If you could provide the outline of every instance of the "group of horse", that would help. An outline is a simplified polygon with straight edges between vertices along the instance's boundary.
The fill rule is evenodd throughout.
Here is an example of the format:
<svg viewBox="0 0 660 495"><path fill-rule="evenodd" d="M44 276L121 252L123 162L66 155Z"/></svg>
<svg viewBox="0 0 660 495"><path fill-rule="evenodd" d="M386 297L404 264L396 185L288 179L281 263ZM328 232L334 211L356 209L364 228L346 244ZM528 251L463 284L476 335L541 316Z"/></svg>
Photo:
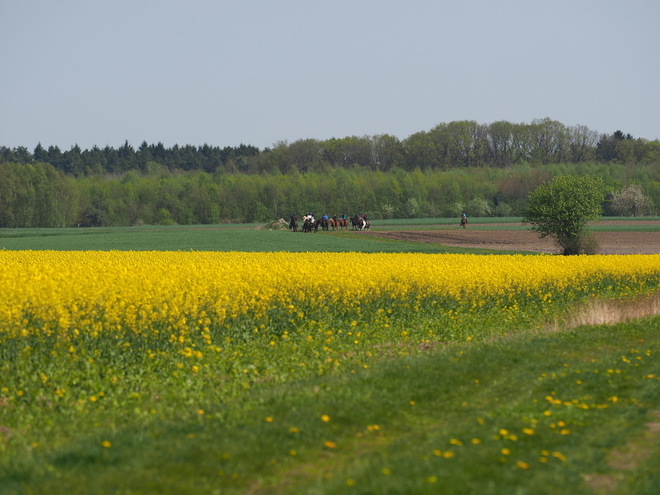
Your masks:
<svg viewBox="0 0 660 495"><path fill-rule="evenodd" d="M337 218L333 217L328 219L322 218L318 220L313 220L306 217L305 218L302 228L302 232L316 232L320 229L326 231L328 231L331 227L333 231L343 229L348 230L349 220L354 231L355 230L368 230L370 227L370 223L367 219L356 215L348 220L343 218ZM289 227L293 232L297 232L300 229L296 215L292 215L290 220Z"/></svg>

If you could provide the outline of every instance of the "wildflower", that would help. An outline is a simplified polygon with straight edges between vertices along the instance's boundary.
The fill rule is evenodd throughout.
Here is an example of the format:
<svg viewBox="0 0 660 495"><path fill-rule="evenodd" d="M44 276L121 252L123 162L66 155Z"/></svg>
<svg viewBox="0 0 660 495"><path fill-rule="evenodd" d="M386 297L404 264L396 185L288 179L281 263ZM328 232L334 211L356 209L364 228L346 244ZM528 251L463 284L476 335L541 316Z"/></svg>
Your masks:
<svg viewBox="0 0 660 495"><path fill-rule="evenodd" d="M336 448L336 443L328 440L324 442L324 446L327 448L332 449Z"/></svg>
<svg viewBox="0 0 660 495"><path fill-rule="evenodd" d="M534 433L534 429L530 428L523 428L522 432L528 435L533 435Z"/></svg>
<svg viewBox="0 0 660 495"><path fill-rule="evenodd" d="M105 440L101 442L102 447L106 448L110 448L112 444L109 441Z"/></svg>
<svg viewBox="0 0 660 495"><path fill-rule="evenodd" d="M391 474L391 473L390 469L386 468L382 468L381 470L382 474L387 475Z"/></svg>
<svg viewBox="0 0 660 495"><path fill-rule="evenodd" d="M518 461L516 464L517 467L521 469L527 469L529 468L529 464L523 461Z"/></svg>
<svg viewBox="0 0 660 495"><path fill-rule="evenodd" d="M501 453L504 455L510 455L511 453L510 449L506 448L502 448L504 449L501 449Z"/></svg>
<svg viewBox="0 0 660 495"><path fill-rule="evenodd" d="M325 414L321 416L321 420L324 422L329 422L330 420L330 416L326 414Z"/></svg>

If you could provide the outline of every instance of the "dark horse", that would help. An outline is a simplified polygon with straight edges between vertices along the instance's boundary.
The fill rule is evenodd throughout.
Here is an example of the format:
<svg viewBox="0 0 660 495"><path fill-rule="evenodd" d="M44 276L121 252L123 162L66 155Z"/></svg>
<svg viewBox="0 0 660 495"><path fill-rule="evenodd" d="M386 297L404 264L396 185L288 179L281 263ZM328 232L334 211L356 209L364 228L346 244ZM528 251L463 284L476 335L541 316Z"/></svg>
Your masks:
<svg viewBox="0 0 660 495"><path fill-rule="evenodd" d="M322 230L327 231L329 226L329 224L328 219L325 219L323 218L317 222L317 224L316 228L321 227Z"/></svg>
<svg viewBox="0 0 660 495"><path fill-rule="evenodd" d="M291 216L290 220L289 227L293 232L297 232L298 228L297 216L295 214Z"/></svg>
<svg viewBox="0 0 660 495"><path fill-rule="evenodd" d="M303 225L302 230L304 232L317 232L318 230L318 221L312 221L308 219L306 219Z"/></svg>
<svg viewBox="0 0 660 495"><path fill-rule="evenodd" d="M358 214L355 215L355 216L351 218L351 224L354 230L358 230L360 227L361 223L360 218Z"/></svg>
<svg viewBox="0 0 660 495"><path fill-rule="evenodd" d="M461 216L461 221L460 225L465 229L468 224L467 218L464 215L462 218Z"/></svg>

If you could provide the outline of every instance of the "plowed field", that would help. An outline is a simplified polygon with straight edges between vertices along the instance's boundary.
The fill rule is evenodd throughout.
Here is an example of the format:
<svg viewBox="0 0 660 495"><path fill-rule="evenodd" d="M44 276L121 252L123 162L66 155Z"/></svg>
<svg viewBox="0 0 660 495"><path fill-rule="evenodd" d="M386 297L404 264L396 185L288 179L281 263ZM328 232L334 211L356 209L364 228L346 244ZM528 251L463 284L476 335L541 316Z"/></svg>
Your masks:
<svg viewBox="0 0 660 495"><path fill-rule="evenodd" d="M439 230L430 230L426 231L416 230L381 231L375 230L363 232L368 235L401 240L441 244L448 246L538 252L555 254L561 252L552 239L548 238L542 239L534 232L527 230L476 230L479 225L475 224L465 229L455 227ZM660 232L595 232L599 245L599 254L653 254L660 253ZM630 221L602 221L597 225L632 225ZM633 225L660 225L659 221L638 221ZM496 224L488 224L489 228Z"/></svg>

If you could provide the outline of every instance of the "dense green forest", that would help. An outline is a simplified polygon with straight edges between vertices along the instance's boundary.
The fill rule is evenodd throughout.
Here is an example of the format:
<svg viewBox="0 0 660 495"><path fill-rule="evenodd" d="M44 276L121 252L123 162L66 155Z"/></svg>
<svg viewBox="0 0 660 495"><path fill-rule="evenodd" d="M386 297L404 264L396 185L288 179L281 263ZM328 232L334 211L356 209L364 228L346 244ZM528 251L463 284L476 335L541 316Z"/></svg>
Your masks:
<svg viewBox="0 0 660 495"><path fill-rule="evenodd" d="M54 145L47 149L39 144L33 149L0 147L0 227L122 226L148 224L204 224L226 222L265 222L310 210L318 214L367 213L373 218L456 217L463 209L471 216L507 216L520 214L526 194L539 184L558 174L587 174L602 178L608 199L604 206L607 214L639 215L657 213L660 206L660 143L622 133L600 134L583 126L569 127L546 118L527 124L515 124L504 121L483 125L470 121L444 123L401 140L391 135L352 137L322 141L307 139L263 149L248 145L233 147L149 145L145 142L136 150L127 142L117 150L110 147L82 150L76 145L64 152Z"/></svg>

